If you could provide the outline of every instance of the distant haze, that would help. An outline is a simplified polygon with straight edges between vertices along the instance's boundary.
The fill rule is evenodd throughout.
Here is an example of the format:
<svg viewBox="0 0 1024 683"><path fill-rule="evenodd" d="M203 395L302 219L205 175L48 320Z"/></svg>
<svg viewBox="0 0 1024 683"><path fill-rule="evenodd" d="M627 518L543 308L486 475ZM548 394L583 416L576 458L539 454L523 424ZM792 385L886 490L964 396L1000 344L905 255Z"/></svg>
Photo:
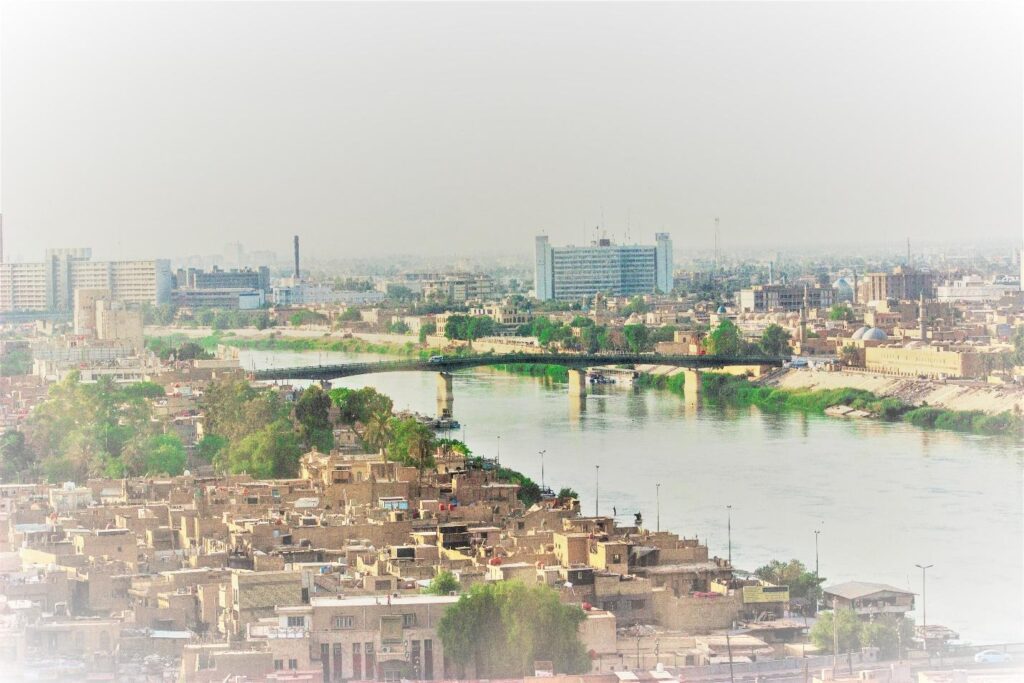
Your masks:
<svg viewBox="0 0 1024 683"><path fill-rule="evenodd" d="M51 246L90 246L101 257L151 257L218 252L229 241L286 255L297 231L309 256L338 257L407 253L530 252L534 235L545 231L555 244L584 242L600 223L612 238L651 242L655 231L671 231L677 253L711 247L714 216L721 217L723 247L778 244L1020 239L1022 222L1022 12L1012 4L978 3L454 4L186 3L4 3L1 16L0 195L7 257L36 261Z"/></svg>

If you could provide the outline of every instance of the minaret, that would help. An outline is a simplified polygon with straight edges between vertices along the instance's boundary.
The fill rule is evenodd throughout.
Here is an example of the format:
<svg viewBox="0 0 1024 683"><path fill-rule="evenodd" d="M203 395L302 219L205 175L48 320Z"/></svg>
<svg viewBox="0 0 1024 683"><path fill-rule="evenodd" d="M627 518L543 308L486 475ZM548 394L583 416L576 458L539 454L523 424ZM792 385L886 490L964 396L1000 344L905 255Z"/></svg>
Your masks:
<svg viewBox="0 0 1024 683"><path fill-rule="evenodd" d="M800 312L799 342L804 343L806 339L807 313L809 306L809 297L807 285L805 283L803 294L803 300Z"/></svg>
<svg viewBox="0 0 1024 683"><path fill-rule="evenodd" d="M923 289L922 290L919 299L919 314L920 340L923 342L927 342L926 314L925 307L925 299Z"/></svg>

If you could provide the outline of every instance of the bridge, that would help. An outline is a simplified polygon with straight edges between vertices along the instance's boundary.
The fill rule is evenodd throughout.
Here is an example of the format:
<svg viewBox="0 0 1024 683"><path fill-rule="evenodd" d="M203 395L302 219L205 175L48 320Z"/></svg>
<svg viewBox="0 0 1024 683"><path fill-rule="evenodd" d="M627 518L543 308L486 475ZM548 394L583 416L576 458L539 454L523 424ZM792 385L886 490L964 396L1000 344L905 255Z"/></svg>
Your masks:
<svg viewBox="0 0 1024 683"><path fill-rule="evenodd" d="M324 382L340 378L377 373L418 371L438 373L438 416L452 416L453 396L451 372L463 369L508 364L556 365L569 369L569 391L571 396L586 396L586 369L590 367L653 364L685 368L684 393L688 401L699 402L700 387L699 370L721 368L729 366L781 366L785 358L770 356L670 355L648 354L497 354L436 356L429 360L387 360L383 361L266 369L253 372L253 379L267 381L290 380L312 380Z"/></svg>

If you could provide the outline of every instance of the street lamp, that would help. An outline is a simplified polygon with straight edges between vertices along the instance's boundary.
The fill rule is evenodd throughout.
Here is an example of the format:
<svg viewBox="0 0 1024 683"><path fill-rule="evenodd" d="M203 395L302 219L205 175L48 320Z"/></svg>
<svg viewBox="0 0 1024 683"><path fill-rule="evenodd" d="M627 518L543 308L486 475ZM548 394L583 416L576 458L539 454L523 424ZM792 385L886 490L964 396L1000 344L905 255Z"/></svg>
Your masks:
<svg viewBox="0 0 1024 683"><path fill-rule="evenodd" d="M728 548L728 559L730 567L732 566L731 555L731 511L732 505L727 505L727 526Z"/></svg>
<svg viewBox="0 0 1024 683"><path fill-rule="evenodd" d="M656 531L660 533L660 483L656 483Z"/></svg>
<svg viewBox="0 0 1024 683"><path fill-rule="evenodd" d="M540 450L539 453L541 460L541 489L543 493L545 487L544 482L545 477L544 474L544 456L546 452L546 448L545 450Z"/></svg>
<svg viewBox="0 0 1024 683"><path fill-rule="evenodd" d="M918 564L914 565L922 570L922 640L926 651L928 650L927 633L926 586L926 570L934 566L931 564L926 565Z"/></svg>
<svg viewBox="0 0 1024 683"><path fill-rule="evenodd" d="M595 517L599 516L599 465L595 465Z"/></svg>

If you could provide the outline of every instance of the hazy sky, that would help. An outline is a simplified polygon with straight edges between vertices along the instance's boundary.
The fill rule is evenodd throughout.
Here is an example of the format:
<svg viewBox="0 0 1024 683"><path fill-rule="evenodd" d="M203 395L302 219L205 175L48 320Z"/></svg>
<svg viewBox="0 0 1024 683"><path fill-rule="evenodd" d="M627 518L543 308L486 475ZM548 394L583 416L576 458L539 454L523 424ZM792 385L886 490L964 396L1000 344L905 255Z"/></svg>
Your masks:
<svg viewBox="0 0 1024 683"><path fill-rule="evenodd" d="M1022 231L1022 13L1011 4L809 3L623 4L7 3L0 9L0 198L8 257L37 261L46 246L91 246L100 257L150 257L219 252L228 240L288 254L291 234L301 233L306 254L343 257L385 253L530 252L534 235L544 231L557 243L581 243L603 219L608 233L622 240L628 219L633 239L651 242L654 231L671 231L677 251L710 247L714 216L721 216L723 245L795 243L1008 239Z"/></svg>

